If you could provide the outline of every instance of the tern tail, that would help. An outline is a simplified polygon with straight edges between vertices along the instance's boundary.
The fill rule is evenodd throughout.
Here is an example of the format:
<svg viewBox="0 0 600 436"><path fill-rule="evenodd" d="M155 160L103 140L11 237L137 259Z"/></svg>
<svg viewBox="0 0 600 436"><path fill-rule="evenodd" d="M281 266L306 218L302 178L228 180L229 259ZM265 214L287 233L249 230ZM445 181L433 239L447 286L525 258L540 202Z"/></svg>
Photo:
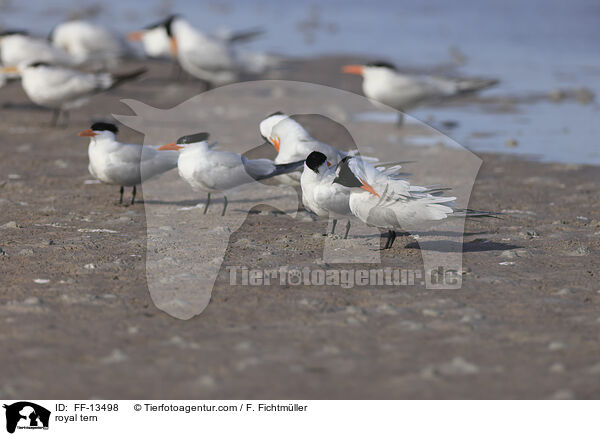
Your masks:
<svg viewBox="0 0 600 436"><path fill-rule="evenodd" d="M472 79L468 79L462 80L458 82L458 90L461 94L474 92L491 87L499 83L499 80L495 79L481 79L476 78Z"/></svg>
<svg viewBox="0 0 600 436"><path fill-rule="evenodd" d="M489 218L504 219L501 217L505 214L499 212L485 211L470 209L456 209L451 216L454 217L477 218L483 218L487 217Z"/></svg>
<svg viewBox="0 0 600 436"><path fill-rule="evenodd" d="M239 32L234 33L227 37L227 41L231 43L237 43L246 42L252 40L261 35L265 33L265 30L258 28L259 29L251 29Z"/></svg>
<svg viewBox="0 0 600 436"><path fill-rule="evenodd" d="M113 74L111 75L113 82L110 88L114 88L120 85L125 82L135 79L147 72L147 68L143 67L130 72L119 74Z"/></svg>
<svg viewBox="0 0 600 436"><path fill-rule="evenodd" d="M303 167L304 163L304 160L300 160L295 162L283 164L276 164L274 171L269 174L263 177L258 178L255 180L260 180L266 178L274 177L278 175L284 174L295 171Z"/></svg>

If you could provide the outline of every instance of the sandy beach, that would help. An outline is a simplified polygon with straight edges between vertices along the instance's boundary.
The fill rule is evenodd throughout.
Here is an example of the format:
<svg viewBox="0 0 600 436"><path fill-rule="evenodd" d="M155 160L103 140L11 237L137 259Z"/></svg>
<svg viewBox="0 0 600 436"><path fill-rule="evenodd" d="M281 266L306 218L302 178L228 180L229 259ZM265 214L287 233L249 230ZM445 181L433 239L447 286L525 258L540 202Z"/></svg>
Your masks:
<svg viewBox="0 0 600 436"><path fill-rule="evenodd" d="M501 219L470 220L466 223L461 290L430 290L421 285L360 287L231 286L228 267L239 265L264 269L277 265L314 266L327 239L344 243L326 235L327 222L314 220L304 212L293 218L267 206L257 206L230 235L226 253L207 310L188 321L177 320L156 307L147 289L147 223L143 194L136 205L117 205L118 187L89 183L87 139L76 137L91 121L114 114L132 115L120 98L134 99L159 109L169 109L203 90L197 81L165 82L170 66L154 62L145 78L93 99L92 103L72 113L67 128L49 128L51 113L30 104L17 81L3 89L0 105L0 326L0 397L109 399L264 398L396 398L400 399L491 398L597 398L600 393L600 309L600 216L600 170L595 166L536 162L498 154L480 154L483 163L474 184L468 207L505 213ZM292 69L271 77L312 82L360 93L359 80L338 74L348 58L333 56L295 62ZM400 236L392 250L381 252L382 266L422 269L422 248L412 236ZM404 149L402 160L437 159L450 166L462 163L445 146L435 141ZM400 130L391 124L363 123L373 141L401 140L418 128L413 123ZM202 229L222 225L219 196L205 216L200 209L181 212ZM205 197L177 191L174 203L160 206L172 211L199 203ZM505 109L510 101L482 96L467 100L482 110ZM124 141L143 143L144 135L123 126L119 137ZM210 132L223 139L229 126L214 124ZM244 139L258 146L262 142L255 127ZM273 150L262 147L256 153L273 158ZM334 267L371 268L368 264L341 265ZM267 108L257 108L258 116L268 115ZM443 118L432 123L443 130Z"/></svg>

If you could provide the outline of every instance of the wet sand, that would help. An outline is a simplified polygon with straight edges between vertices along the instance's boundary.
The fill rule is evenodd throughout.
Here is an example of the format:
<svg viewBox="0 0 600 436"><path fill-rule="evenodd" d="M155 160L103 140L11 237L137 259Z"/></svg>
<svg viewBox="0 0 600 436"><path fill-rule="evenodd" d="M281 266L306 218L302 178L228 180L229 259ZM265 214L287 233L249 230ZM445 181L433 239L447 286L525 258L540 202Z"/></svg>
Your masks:
<svg viewBox="0 0 600 436"><path fill-rule="evenodd" d="M206 311L189 321L177 320L154 307L146 282L146 218L143 201L133 206L116 205L118 187L87 183L87 141L75 136L96 118L129 113L119 98L132 98L160 108L170 108L202 90L195 81L171 83L162 79L170 67L154 63L146 79L94 98L93 103L72 114L68 128L48 128L51 113L31 105L16 82L1 90L0 149L0 316L0 368L0 397L9 398L409 398L597 398L600 392L599 302L600 202L598 168L584 165L542 164L504 155L479 155L484 160L468 205L478 209L505 211L504 219L468 221L465 231L462 290L428 290L418 285L407 287L258 287L230 286L227 266L242 265L259 268L280 264L312 266L323 249L327 223L301 215L297 220L260 205L230 237L227 253ZM295 69L273 77L317 82L358 92L358 80L336 73L347 59L332 57L297 64ZM422 268L421 248L411 236L399 237L393 249L382 253L382 264ZM219 222L219 199L204 217L198 208L198 222L207 227ZM459 166L437 144L420 150ZM142 134L123 127L121 140L142 143ZM393 126L374 127L386 136Z"/></svg>

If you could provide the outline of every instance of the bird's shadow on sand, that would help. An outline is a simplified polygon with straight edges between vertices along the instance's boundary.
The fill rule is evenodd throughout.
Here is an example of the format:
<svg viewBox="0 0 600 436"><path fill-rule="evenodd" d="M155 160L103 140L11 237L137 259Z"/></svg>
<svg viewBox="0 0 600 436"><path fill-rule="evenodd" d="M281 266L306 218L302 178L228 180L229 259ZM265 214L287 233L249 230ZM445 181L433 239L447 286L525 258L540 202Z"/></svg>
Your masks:
<svg viewBox="0 0 600 436"><path fill-rule="evenodd" d="M429 235L441 236L454 237L459 237L462 235L463 237L483 235L487 235L490 233L485 231L477 232L469 232L461 233L463 232L445 231L438 231L436 232L430 232L424 233L420 232L419 234L420 236ZM375 234L368 234L363 235L355 235L352 237L359 238L372 238ZM402 233L398 232L397 235L399 237L412 237L411 233ZM386 237L386 233L381 233L382 237Z"/></svg>
<svg viewBox="0 0 600 436"><path fill-rule="evenodd" d="M512 244L508 244L485 240L477 240L461 243L455 241L443 240L437 241L428 241L412 242L405 245L405 248L409 248L423 250L449 253L454 252L458 253L496 251L502 251L520 248L519 246Z"/></svg>
<svg viewBox="0 0 600 436"><path fill-rule="evenodd" d="M33 104L35 103L25 102L7 102L2 105L2 109L9 110L22 110L29 111L34 110L36 111L49 113L53 110L40 106Z"/></svg>
<svg viewBox="0 0 600 436"><path fill-rule="evenodd" d="M206 197L201 199L189 200L175 200L171 201L167 200L140 200L139 203L149 205L168 205L186 207L193 207L200 204L203 205L206 203ZM283 198L285 196L273 196L264 198L260 201L253 199L236 198L235 200L229 200L229 202L232 206L236 203L255 203L255 207L271 200ZM223 204L224 200L222 196L211 199L210 205ZM241 212L246 212L246 210L237 210ZM231 209L232 213L235 209Z"/></svg>

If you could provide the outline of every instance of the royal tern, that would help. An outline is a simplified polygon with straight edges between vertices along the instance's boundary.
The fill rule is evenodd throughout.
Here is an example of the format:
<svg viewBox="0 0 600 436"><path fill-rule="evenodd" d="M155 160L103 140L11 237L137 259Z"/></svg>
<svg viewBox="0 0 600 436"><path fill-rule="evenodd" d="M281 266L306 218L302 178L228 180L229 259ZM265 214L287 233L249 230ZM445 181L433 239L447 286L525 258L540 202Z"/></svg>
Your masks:
<svg viewBox="0 0 600 436"><path fill-rule="evenodd" d="M173 15L145 30L129 33L129 39L141 39L145 46L158 53L164 54L164 34L153 29L163 27L167 37L170 55L177 60L183 70L206 83L207 87L217 86L233 82L239 79L239 75L246 72L259 73L270 66L271 62L265 55L249 56L240 56L233 50L233 44L237 42L250 39L260 33L259 31L252 31L231 35L227 37L214 37L200 31L187 21L178 15ZM143 40L147 37L147 43Z"/></svg>
<svg viewBox="0 0 600 436"><path fill-rule="evenodd" d="M127 39L131 41L141 41L145 53L149 58L168 59L176 58L176 51L171 49L170 35L167 32L168 25L178 16L172 15L165 19L149 25L138 31L131 32L127 34ZM258 29L247 30L249 31L238 32L224 31L216 37L226 43L231 44L250 40L263 33L263 31Z"/></svg>
<svg viewBox="0 0 600 436"><path fill-rule="evenodd" d="M410 185L409 182L383 173L367 162L358 158L346 157L338 165L333 183L342 185L350 189L349 206L352 214L368 225L388 230L388 236L384 249L391 248L396 237L396 230L413 228L426 222L443 220L453 213L452 202L457 198L438 196L444 189L429 188Z"/></svg>
<svg viewBox="0 0 600 436"><path fill-rule="evenodd" d="M116 67L124 56L131 53L125 42L113 32L101 26L82 20L75 20L62 23L56 26L51 33L49 37L54 46L63 50L69 54L78 65L83 65L88 68L101 69L108 69Z"/></svg>
<svg viewBox="0 0 600 436"><path fill-rule="evenodd" d="M335 165L342 159L347 156L356 154L358 150L353 150L349 152L339 150L327 144L313 138L307 130L299 123L292 118L280 112L275 112L267 117L260 123L259 128L261 136L273 146L278 154L274 161L278 164L293 162L306 158L312 151L318 151L326 155L329 165ZM301 174L297 172L288 174L279 178L282 183L288 184L294 186L300 183ZM371 160L377 160L372 158L364 158Z"/></svg>
<svg viewBox="0 0 600 436"><path fill-rule="evenodd" d="M127 39L130 41L141 41L145 55L148 57L156 59L175 59L173 55L174 51L171 50L170 36L167 34L166 21L168 20L163 20L145 27L141 30L127 33Z"/></svg>
<svg viewBox="0 0 600 436"><path fill-rule="evenodd" d="M373 100L401 111L406 111L425 103L433 102L481 90L497 84L498 80L488 79L453 79L430 76L416 76L399 73L395 66L386 62L374 62L363 65L347 65L342 68L343 73L362 75L362 89L365 96ZM400 115L398 123L402 123L402 115Z"/></svg>
<svg viewBox="0 0 600 436"><path fill-rule="evenodd" d="M68 111L84 105L89 99L94 94L114 88L124 82L136 78L145 72L145 68L139 69L132 72L123 74L101 73L85 73L64 67L53 66L44 62L36 62L28 64L22 64L17 67L3 67L0 72L19 73L22 78L21 83L26 94L36 105L54 109L52 125L56 125L61 112L68 116Z"/></svg>
<svg viewBox="0 0 600 436"><path fill-rule="evenodd" d="M97 122L92 125L90 129L80 132L79 136L91 137L88 149L89 163L88 169L91 174L103 183L120 186L120 204L123 200L124 186L133 186L131 204L135 203L136 186L144 181L161 174L177 166L178 153L172 152L157 152L157 146L144 146L136 144L125 144L116 140L117 126L111 123Z"/></svg>
<svg viewBox="0 0 600 436"><path fill-rule="evenodd" d="M76 65L76 60L63 50L50 44L49 40L30 36L24 31L15 30L0 33L0 59L3 66L14 66L36 62L46 62L55 65L72 66Z"/></svg>
<svg viewBox="0 0 600 436"><path fill-rule="evenodd" d="M249 159L237 153L212 149L216 145L207 143L208 133L199 133L178 138L177 142L163 145L158 150L179 150L178 170L181 177L195 190L208 193L204 214L208 209L212 193L221 192L225 194L228 191L248 183L273 177L290 171L294 171L301 167L304 160L282 165L278 165L267 159ZM224 206L222 212L222 217L224 215L228 204L227 197L224 194Z"/></svg>
<svg viewBox="0 0 600 436"><path fill-rule="evenodd" d="M349 205L349 200L351 192L349 188L333 182L335 178L335 168L328 165L327 156L319 151L313 151L307 156L301 178L302 198L304 206L318 216L324 217L329 216L333 219L332 228L332 234L334 233L338 218L346 218L352 215ZM348 218L344 239L347 238L351 223Z"/></svg>

